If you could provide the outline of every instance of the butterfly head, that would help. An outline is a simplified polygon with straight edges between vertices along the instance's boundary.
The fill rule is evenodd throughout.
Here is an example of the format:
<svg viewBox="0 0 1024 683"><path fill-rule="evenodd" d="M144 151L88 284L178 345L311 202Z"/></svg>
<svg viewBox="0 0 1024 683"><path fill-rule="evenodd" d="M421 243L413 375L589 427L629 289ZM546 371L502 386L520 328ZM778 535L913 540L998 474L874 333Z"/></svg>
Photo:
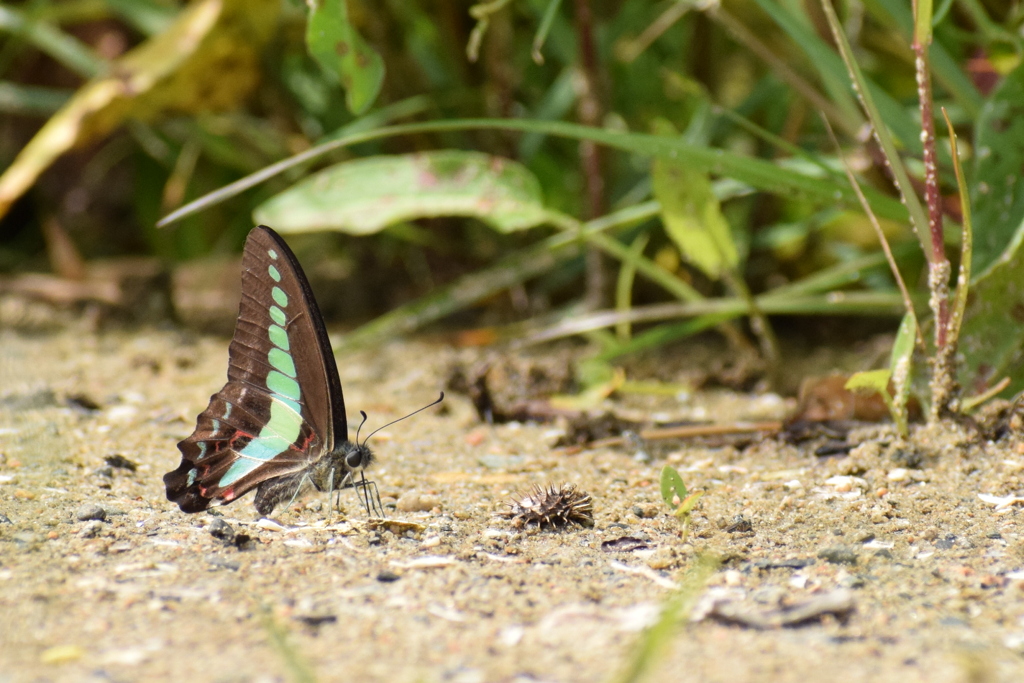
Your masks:
<svg viewBox="0 0 1024 683"><path fill-rule="evenodd" d="M346 468L351 472L358 472L368 467L374 461L374 455L364 441L362 444L356 443L357 444L347 443L347 448L344 454L344 463Z"/></svg>

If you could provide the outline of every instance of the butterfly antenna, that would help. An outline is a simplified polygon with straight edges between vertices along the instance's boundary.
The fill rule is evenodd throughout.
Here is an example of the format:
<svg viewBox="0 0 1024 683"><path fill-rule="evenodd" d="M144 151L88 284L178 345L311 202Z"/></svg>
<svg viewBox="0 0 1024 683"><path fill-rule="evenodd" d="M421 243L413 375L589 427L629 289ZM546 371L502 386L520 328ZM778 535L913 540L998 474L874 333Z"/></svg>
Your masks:
<svg viewBox="0 0 1024 683"><path fill-rule="evenodd" d="M430 404L426 405L415 411L382 426L376 429L372 432L363 440L362 444L365 445L372 436L385 428L415 415L443 401L444 397L444 391L440 392L439 398ZM356 439L358 444L358 429L357 431ZM365 422L365 414L360 411L363 414Z"/></svg>
<svg viewBox="0 0 1024 683"><path fill-rule="evenodd" d="M356 443L359 444L359 433L362 427L365 423L367 419L367 415L364 411L360 410L359 412L362 417L362 420L357 428L356 439Z"/></svg>

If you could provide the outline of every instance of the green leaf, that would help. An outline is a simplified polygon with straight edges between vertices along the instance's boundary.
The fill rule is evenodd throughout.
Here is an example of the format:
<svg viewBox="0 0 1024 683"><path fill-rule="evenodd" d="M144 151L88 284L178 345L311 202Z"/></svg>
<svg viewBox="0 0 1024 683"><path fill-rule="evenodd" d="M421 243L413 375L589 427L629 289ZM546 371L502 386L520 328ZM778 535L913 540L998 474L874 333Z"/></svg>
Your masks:
<svg viewBox="0 0 1024 683"><path fill-rule="evenodd" d="M890 374L894 389L891 406L892 416L902 436L907 436L907 404L912 384L912 358L918 334L918 327L914 311L909 311L903 318L892 348L890 362Z"/></svg>
<svg viewBox="0 0 1024 683"><path fill-rule="evenodd" d="M703 496L705 492L699 491L689 495L683 500L674 513L677 517L681 519L689 515Z"/></svg>
<svg viewBox="0 0 1024 683"><path fill-rule="evenodd" d="M720 205L712 190L710 180L705 172L676 163L659 159L654 162L652 176L654 195L662 205L662 218L667 232L687 260L713 279L718 279L724 271L734 269L738 264L738 253L728 225L721 211Z"/></svg>
<svg viewBox="0 0 1024 683"><path fill-rule="evenodd" d="M359 115L366 111L376 99L383 83L385 68L382 58L363 40L350 20L346 0L318 0L312 4L307 29L306 41L310 53L324 69L340 80L346 91L346 100L349 110L354 114Z"/></svg>
<svg viewBox="0 0 1024 683"><path fill-rule="evenodd" d="M1024 61L1003 79L1004 80L985 105L976 127L974 182L971 200L974 224L972 271L979 274L996 260L1021 228L1024 217L1024 177L1020 172L1024 162Z"/></svg>
<svg viewBox="0 0 1024 683"><path fill-rule="evenodd" d="M1021 247L1024 236L1019 230L1012 243L993 265L979 276L971 288L971 295L963 320L958 348L964 359L959 380L967 395L982 394L987 387L1009 375L1011 383L1003 395L1012 395L1024 389L1024 326L1021 321L1024 304L1024 251Z"/></svg>
<svg viewBox="0 0 1024 683"><path fill-rule="evenodd" d="M513 161L476 152L447 150L408 155L370 157L334 165L305 179L259 206L253 214L257 222L271 225L280 232L307 232L327 229L362 235L375 233L394 223L425 217L446 216L473 216L502 232L522 230L544 223L550 215L543 205L540 183L525 167Z"/></svg>
<svg viewBox="0 0 1024 683"><path fill-rule="evenodd" d="M662 498L666 504L674 511L678 510L683 501L687 498L688 491L681 477L676 469L670 466L665 466L662 470L660 478L660 490Z"/></svg>
<svg viewBox="0 0 1024 683"><path fill-rule="evenodd" d="M888 369L873 370L854 373L847 381L844 387L848 390L869 390L888 396L888 386L891 376L891 371Z"/></svg>

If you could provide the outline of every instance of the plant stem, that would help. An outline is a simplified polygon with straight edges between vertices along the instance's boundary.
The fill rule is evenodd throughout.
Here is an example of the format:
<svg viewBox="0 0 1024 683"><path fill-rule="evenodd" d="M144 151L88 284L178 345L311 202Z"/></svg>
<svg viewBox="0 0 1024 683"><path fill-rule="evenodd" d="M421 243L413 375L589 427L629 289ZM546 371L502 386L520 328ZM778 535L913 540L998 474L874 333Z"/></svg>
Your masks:
<svg viewBox="0 0 1024 683"><path fill-rule="evenodd" d="M916 22L912 48L915 55L915 66L920 110L925 174L925 202L927 206L931 255L928 261L929 304L935 320L935 353L932 370L930 420L934 421L950 412L950 406L957 389L953 371L956 342L949 337L950 323L950 305L949 284L951 265L945 253L942 225L943 212L942 201L938 185L938 166L934 120L935 116L929 64L928 51L931 40L931 0L915 0L914 5Z"/></svg>

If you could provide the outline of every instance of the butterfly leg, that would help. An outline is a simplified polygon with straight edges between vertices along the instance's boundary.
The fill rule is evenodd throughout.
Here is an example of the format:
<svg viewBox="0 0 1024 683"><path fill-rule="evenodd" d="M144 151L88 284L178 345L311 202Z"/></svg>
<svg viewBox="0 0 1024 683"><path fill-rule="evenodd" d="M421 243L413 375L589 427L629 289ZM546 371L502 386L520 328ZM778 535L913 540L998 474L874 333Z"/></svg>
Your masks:
<svg viewBox="0 0 1024 683"><path fill-rule="evenodd" d="M294 492L287 504L286 503L285 509L289 509L303 489L304 484L308 481L312 485L312 480L307 474L303 474L303 475L298 484L295 488Z"/></svg>
<svg viewBox="0 0 1024 683"><path fill-rule="evenodd" d="M335 471L332 467L328 476L327 496L328 500L328 511L327 524L329 525L333 523L333 511L334 513L332 502L333 502L334 478Z"/></svg>
<svg viewBox="0 0 1024 683"><path fill-rule="evenodd" d="M371 480L367 480L362 472L360 472L360 480L353 485L360 489L362 501L369 517L376 515L383 520L385 516L376 483Z"/></svg>

